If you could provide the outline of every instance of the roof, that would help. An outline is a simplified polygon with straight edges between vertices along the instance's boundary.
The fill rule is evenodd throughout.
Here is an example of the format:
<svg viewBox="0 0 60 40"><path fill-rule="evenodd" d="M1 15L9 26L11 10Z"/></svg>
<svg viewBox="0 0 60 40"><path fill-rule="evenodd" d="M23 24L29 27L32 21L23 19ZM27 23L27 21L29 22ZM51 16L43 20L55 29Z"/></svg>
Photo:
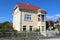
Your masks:
<svg viewBox="0 0 60 40"><path fill-rule="evenodd" d="M52 23L51 22L51 20L48 20L48 24Z"/></svg>
<svg viewBox="0 0 60 40"><path fill-rule="evenodd" d="M18 5L20 8L32 10L36 10L41 9L39 7L28 4L19 3Z"/></svg>
<svg viewBox="0 0 60 40"><path fill-rule="evenodd" d="M55 22L53 23L57 23L59 22Z"/></svg>
<svg viewBox="0 0 60 40"><path fill-rule="evenodd" d="M59 17L58 19L60 19Z"/></svg>

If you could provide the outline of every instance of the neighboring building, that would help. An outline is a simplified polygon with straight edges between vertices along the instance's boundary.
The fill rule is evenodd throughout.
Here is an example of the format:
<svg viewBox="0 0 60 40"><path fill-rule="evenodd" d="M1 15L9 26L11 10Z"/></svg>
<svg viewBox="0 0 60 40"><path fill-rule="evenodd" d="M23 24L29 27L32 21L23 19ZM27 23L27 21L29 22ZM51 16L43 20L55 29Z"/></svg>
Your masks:
<svg viewBox="0 0 60 40"><path fill-rule="evenodd" d="M47 21L47 26L46 26L48 30L52 30L54 27L54 21L50 20Z"/></svg>
<svg viewBox="0 0 60 40"><path fill-rule="evenodd" d="M16 5L13 11L13 28L18 31L33 31L37 29L40 29L41 34L46 35L46 12L40 8L39 7L28 4L24 4L20 3Z"/></svg>
<svg viewBox="0 0 60 40"><path fill-rule="evenodd" d="M54 27L58 25L59 27L60 25L60 18L58 18L57 22L54 23Z"/></svg>
<svg viewBox="0 0 60 40"><path fill-rule="evenodd" d="M54 23L54 27L58 28L59 30L60 28L60 18L58 18L58 20Z"/></svg>

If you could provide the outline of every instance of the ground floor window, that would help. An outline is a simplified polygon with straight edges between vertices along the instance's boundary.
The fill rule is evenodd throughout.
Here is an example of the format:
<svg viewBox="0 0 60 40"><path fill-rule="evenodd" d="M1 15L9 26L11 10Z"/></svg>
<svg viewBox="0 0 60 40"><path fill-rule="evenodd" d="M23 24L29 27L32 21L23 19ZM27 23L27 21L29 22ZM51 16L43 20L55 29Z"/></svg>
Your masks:
<svg viewBox="0 0 60 40"><path fill-rule="evenodd" d="M26 26L23 26L23 31L26 31Z"/></svg>
<svg viewBox="0 0 60 40"><path fill-rule="evenodd" d="M44 32L44 26L42 26L42 32Z"/></svg>
<svg viewBox="0 0 60 40"><path fill-rule="evenodd" d="M32 26L30 26L30 31L32 31Z"/></svg>

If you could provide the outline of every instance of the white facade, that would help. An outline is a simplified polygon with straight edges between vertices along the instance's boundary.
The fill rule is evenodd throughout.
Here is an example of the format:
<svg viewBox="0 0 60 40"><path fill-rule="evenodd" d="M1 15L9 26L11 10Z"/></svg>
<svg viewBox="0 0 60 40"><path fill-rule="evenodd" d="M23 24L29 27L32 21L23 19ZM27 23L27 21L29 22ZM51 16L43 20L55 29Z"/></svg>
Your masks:
<svg viewBox="0 0 60 40"><path fill-rule="evenodd" d="M17 9L19 8L17 8L14 13L13 16L13 27L14 29L19 31L20 29L20 14L21 12Z"/></svg>
<svg viewBox="0 0 60 40"><path fill-rule="evenodd" d="M23 31L23 26L25 27L26 25L26 28L24 30L26 29L26 31L28 31L32 30L33 31L37 29L40 29L40 32L44 35L46 35L46 14L45 13L37 12L30 12L22 11L21 12L20 7L16 6L14 9L13 14L13 28L18 31ZM25 14L31 15L31 20L30 21L26 21L24 17L25 17ZM40 21L38 21L38 15L40 15ZM42 15L44 15L44 21L42 21ZM31 25L32 27L30 30ZM17 7L17 8L16 9L16 7Z"/></svg>

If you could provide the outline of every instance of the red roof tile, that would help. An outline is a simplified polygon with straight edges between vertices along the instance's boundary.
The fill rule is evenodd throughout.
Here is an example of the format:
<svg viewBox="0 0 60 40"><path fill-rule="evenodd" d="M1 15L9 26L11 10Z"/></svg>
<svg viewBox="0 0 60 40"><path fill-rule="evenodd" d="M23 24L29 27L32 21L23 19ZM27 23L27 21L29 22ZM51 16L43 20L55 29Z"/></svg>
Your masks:
<svg viewBox="0 0 60 40"><path fill-rule="evenodd" d="M32 10L36 10L41 9L39 7L28 4L24 4L20 3L18 5L20 8Z"/></svg>

